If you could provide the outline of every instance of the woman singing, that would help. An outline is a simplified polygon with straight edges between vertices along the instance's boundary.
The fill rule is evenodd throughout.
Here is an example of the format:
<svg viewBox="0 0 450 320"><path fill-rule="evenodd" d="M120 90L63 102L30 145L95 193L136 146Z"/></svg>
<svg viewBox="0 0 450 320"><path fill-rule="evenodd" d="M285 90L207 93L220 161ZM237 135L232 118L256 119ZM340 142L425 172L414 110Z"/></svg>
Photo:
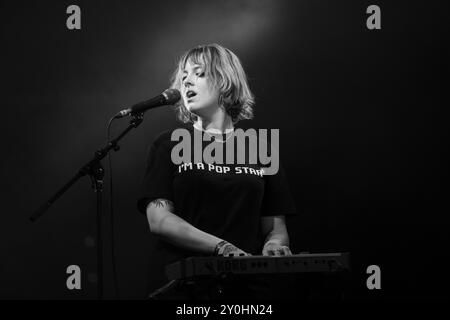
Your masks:
<svg viewBox="0 0 450 320"><path fill-rule="evenodd" d="M289 239L284 217L295 213L295 209L282 168L270 175L261 174L264 166L250 161L249 141L246 142L247 150L244 163L237 161L242 149L235 148L231 155L232 162L206 163L203 157L200 164L194 161L194 153L198 151L194 145L194 137L201 137L201 154L212 143L223 144L224 160L230 151L225 145L236 139L235 125L241 120L252 119L254 98L248 85L246 75L238 58L233 52L217 44L197 46L185 53L180 60L174 74L171 87L179 90L182 97L176 106L179 119L188 125L186 129L192 137L191 162L184 165L174 163L172 150L180 142L172 140L172 131L165 132L158 136L151 147L147 163L143 192L138 201L139 210L146 214L151 232L158 236L158 249L164 253L164 265L187 257L203 255L230 256L263 255L290 255ZM232 293L249 295L250 281L239 279L245 288ZM207 296L203 292L195 297Z"/></svg>

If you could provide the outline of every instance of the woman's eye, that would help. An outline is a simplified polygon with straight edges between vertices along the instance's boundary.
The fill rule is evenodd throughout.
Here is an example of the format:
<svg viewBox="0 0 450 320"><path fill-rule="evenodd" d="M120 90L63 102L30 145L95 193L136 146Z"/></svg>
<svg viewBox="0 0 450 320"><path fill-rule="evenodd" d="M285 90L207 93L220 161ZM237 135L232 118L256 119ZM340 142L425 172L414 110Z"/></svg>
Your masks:
<svg viewBox="0 0 450 320"><path fill-rule="evenodd" d="M203 72L199 73L197 73L198 78L199 77L202 77L206 74Z"/></svg>

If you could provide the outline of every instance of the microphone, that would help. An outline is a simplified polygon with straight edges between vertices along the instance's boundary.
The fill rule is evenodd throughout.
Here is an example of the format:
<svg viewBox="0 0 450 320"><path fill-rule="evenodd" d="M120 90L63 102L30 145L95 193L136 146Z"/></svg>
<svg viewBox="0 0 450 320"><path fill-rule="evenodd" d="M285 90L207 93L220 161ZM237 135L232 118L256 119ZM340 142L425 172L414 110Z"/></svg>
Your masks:
<svg viewBox="0 0 450 320"><path fill-rule="evenodd" d="M121 118L126 116L132 114L142 113L148 110L165 105L170 105L176 103L182 97L179 91L175 89L167 89L162 93L157 96L145 101L136 104L132 106L117 113L113 118Z"/></svg>

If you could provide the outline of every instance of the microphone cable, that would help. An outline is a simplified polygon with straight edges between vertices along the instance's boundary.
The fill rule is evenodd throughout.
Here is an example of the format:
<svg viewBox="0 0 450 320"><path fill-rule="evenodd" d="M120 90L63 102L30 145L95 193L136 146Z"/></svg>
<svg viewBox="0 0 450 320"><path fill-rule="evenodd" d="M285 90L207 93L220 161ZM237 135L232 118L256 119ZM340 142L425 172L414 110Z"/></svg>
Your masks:
<svg viewBox="0 0 450 320"><path fill-rule="evenodd" d="M109 178L110 186L109 184L110 196L110 209L111 243L112 270L113 275L114 289L116 299L120 300L120 296L118 288L118 282L116 266L115 245L114 237L115 233L114 222L114 218L113 183L113 176L111 156L110 152L108 152L108 162L109 172L110 180ZM107 143L109 144L111 139L110 134L112 124L116 117L112 117L108 122L107 135Z"/></svg>

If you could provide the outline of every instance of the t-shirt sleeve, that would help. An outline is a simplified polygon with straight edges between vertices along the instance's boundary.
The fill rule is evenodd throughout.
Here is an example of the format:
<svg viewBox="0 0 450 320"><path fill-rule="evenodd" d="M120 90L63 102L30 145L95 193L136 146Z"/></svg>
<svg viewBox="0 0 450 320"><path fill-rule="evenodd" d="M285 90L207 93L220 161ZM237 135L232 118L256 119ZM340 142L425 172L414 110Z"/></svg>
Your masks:
<svg viewBox="0 0 450 320"><path fill-rule="evenodd" d="M145 174L142 182L140 194L137 201L138 210L145 215L148 203L149 203L155 199L162 198L169 200L173 202L173 189L172 185L173 177L173 164L170 155L171 151L169 145L160 139L157 139L150 148L147 159Z"/></svg>
<svg viewBox="0 0 450 320"><path fill-rule="evenodd" d="M283 167L280 165L279 169L277 173L273 175L264 175L265 182L265 186L263 199L262 206L261 216L290 215L297 215L297 210L290 191Z"/></svg>

